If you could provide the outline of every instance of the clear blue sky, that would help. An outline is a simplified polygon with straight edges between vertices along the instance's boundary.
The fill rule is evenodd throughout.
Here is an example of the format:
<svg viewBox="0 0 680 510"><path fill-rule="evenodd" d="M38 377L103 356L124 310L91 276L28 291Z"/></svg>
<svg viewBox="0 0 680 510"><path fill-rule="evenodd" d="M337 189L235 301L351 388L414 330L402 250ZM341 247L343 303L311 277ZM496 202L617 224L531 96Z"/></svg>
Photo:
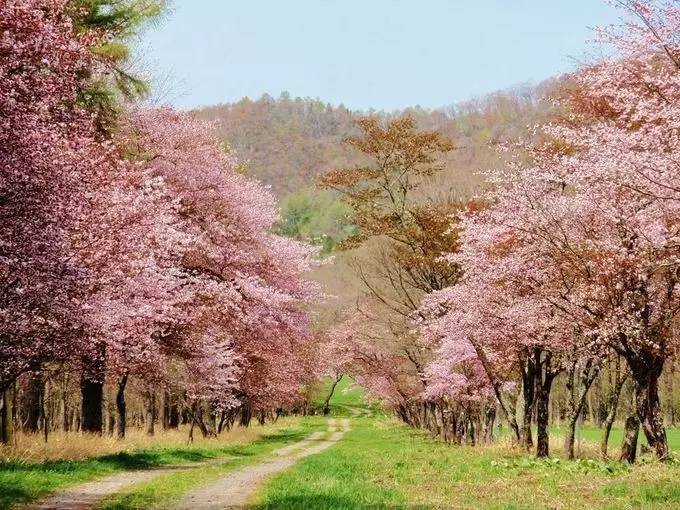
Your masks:
<svg viewBox="0 0 680 510"><path fill-rule="evenodd" d="M416 104L426 107L440 107L521 83L534 83L574 67L572 57L582 57L592 36L588 27L615 22L621 14L599 0L174 0L172 11L159 26L147 31L140 48L155 74L171 76L171 92L163 95L177 107L187 108L237 100L245 96L255 98L266 92L274 96L285 90L293 96L309 96L356 109L376 108L390 110Z"/></svg>

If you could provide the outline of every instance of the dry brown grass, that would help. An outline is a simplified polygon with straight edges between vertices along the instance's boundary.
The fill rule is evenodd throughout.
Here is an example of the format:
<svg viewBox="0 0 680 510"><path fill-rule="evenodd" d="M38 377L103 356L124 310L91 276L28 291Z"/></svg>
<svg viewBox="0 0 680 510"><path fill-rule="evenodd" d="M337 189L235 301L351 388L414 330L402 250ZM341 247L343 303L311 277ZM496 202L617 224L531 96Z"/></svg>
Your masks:
<svg viewBox="0 0 680 510"><path fill-rule="evenodd" d="M77 460L110 454L162 447L188 447L188 426L183 426L176 430L158 430L154 436L148 436L142 429L130 428L125 439L117 440L114 436L79 433L68 433L58 432L51 434L46 442L41 434L16 433L14 444L0 447L0 461L12 461L35 462L47 460ZM285 420L281 420L275 424L262 426L256 425L247 428L237 427L228 432L224 432L217 438L203 438L198 430L194 430L193 448L216 448L222 445L254 441L267 432L271 432L282 427Z"/></svg>

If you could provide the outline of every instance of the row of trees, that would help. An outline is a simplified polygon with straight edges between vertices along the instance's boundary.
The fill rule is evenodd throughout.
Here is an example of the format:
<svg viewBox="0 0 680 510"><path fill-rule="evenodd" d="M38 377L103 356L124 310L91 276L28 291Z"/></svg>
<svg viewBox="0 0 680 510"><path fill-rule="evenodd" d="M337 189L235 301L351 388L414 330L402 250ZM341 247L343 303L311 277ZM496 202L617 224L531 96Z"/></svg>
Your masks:
<svg viewBox="0 0 680 510"><path fill-rule="evenodd" d="M341 191L353 205L363 245L376 244L370 271L366 262L357 266L368 291L367 303L331 335L348 368L376 395L391 402L406 421L461 440L479 441L489 437L498 408L517 442L528 448L533 447L532 422L537 426L535 442L537 456L549 455L550 400L556 380L566 407L560 414L567 421L566 454L574 457L574 430L594 381L606 388L606 436L611 428L624 384L629 379L632 399L620 458L634 462L640 426L659 459L669 456L659 396L660 379L668 360L676 355L680 304L680 165L677 160L680 133L678 103L680 86L680 6L677 1L619 2L631 20L625 26L598 31L606 56L562 79L552 92L556 99L551 121L534 130L523 143L506 148L508 165L491 177L492 190L471 202L419 200L414 195L437 169L435 156L452 148L434 132L417 133L408 119L392 122L387 128L363 123L364 136L356 146L375 161L372 166L328 174L323 184ZM363 326L361 316L375 318L370 329Z"/></svg>
<svg viewBox="0 0 680 510"><path fill-rule="evenodd" d="M115 388L117 434L125 436L126 416L125 390L132 379L153 413L156 401L167 395L206 434L214 432L204 415L229 419L237 410L246 417L296 405L302 400L301 388L315 376L313 344L305 305L318 296L318 287L302 277L314 264L314 250L309 246L271 233L278 214L275 197L260 184L243 176L241 163L214 135L213 126L167 108L153 109L134 106L132 101L146 91L145 83L127 70L129 38L163 10L161 3L149 0L1 0L0 5L0 329L0 377L2 440L11 438L13 390L18 388L32 424L37 413L45 421L44 403L64 379L78 382L80 392L79 428L86 432L103 432L102 403L106 384ZM62 420L68 429L69 403L65 398Z"/></svg>

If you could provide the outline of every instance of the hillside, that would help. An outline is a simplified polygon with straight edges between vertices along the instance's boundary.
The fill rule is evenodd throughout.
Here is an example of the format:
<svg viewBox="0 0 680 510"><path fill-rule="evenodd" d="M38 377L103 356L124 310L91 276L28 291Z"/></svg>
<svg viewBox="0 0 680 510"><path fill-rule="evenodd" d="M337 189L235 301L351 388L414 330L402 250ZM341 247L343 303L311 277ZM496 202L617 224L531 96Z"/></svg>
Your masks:
<svg viewBox="0 0 680 510"><path fill-rule="evenodd" d="M524 134L527 126L535 124L546 117L547 105L541 100L548 85L525 87L500 92L460 104L431 111L416 107L397 112L351 111L343 106L333 106L318 99L294 98L283 92L278 99L266 95L256 100L245 98L238 102L218 105L201 109L195 113L202 119L217 121L220 135L248 163L252 174L270 186L281 197L305 187L313 187L318 176L328 170L359 163L358 156L342 141L355 132L353 118L372 114L388 117L409 114L416 118L421 128L438 130L453 139L458 149L446 158L446 168L441 176L437 191L457 195L468 195L484 182L479 172L498 166L497 144L516 139Z"/></svg>

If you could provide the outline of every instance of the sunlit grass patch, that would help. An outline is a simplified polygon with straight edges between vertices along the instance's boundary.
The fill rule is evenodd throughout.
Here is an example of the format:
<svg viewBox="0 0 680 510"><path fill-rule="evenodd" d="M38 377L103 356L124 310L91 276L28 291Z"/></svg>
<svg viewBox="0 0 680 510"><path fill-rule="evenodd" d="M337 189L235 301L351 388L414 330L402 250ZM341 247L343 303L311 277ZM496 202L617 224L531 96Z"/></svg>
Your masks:
<svg viewBox="0 0 680 510"><path fill-rule="evenodd" d="M570 509L597 508L642 508L663 509L678 508L680 489L680 465L647 462L631 467L594 458L571 461L561 458L538 460L512 447L506 438L493 445L473 447L448 445L426 434L404 426L394 419L360 418L353 420L354 429L338 444L317 456L304 460L288 472L277 476L264 486L254 501L258 509L437 508L488 509L522 509L549 508Z"/></svg>

